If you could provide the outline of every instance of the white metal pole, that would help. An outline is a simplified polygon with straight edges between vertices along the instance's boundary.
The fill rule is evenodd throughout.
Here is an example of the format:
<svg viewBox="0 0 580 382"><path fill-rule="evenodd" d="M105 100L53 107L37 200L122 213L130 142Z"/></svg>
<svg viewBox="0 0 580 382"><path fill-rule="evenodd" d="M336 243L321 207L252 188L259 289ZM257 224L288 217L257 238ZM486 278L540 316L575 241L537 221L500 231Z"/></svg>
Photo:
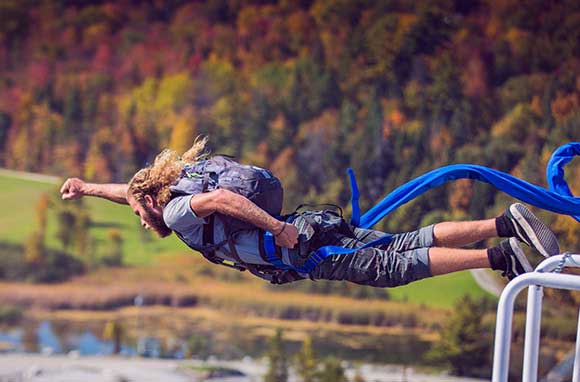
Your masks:
<svg viewBox="0 0 580 382"><path fill-rule="evenodd" d="M543 290L541 286L536 285L528 287L528 296L526 322L524 357L524 362L522 380L525 382L536 382L538 377L539 347L540 343L541 317ZM579 266L578 261L580 257L576 255L566 259L563 255L559 255L548 258L538 265L535 270L538 272L549 272L559 267L564 260L564 266Z"/></svg>
<svg viewBox="0 0 580 382"><path fill-rule="evenodd" d="M526 321L523 371L522 378L523 382L536 382L538 377L538 369L540 337L543 288L537 285L533 285L528 288L527 308Z"/></svg>
<svg viewBox="0 0 580 382"><path fill-rule="evenodd" d="M572 382L580 382L580 309L579 311L579 318L578 325L576 342L575 351L574 365L573 372Z"/></svg>
<svg viewBox="0 0 580 382"><path fill-rule="evenodd" d="M549 257L544 260L536 267L535 272L550 272L554 270L559 267L561 262L564 261L564 267L580 267L580 254L574 254L568 256L564 259L565 255L558 255Z"/></svg>
<svg viewBox="0 0 580 382"><path fill-rule="evenodd" d="M539 285L547 287L574 290L580 290L580 277L574 275L532 272L520 276L510 282L503 291L498 304L498 308L494 354L492 378L492 382L508 382L509 359L511 340L511 330L513 315L513 309L515 298L523 289L532 285Z"/></svg>
<svg viewBox="0 0 580 382"><path fill-rule="evenodd" d="M507 382L508 378L510 351L514 300L524 286L517 288L519 284L517 279L509 283L501 294L498 304L494 350L492 378L492 382Z"/></svg>

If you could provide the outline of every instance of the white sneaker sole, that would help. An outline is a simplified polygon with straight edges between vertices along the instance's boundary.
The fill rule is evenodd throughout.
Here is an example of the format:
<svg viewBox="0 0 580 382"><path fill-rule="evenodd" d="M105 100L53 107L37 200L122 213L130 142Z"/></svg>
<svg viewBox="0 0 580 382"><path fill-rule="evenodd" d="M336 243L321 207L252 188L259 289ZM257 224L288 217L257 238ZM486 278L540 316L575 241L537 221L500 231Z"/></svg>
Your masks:
<svg viewBox="0 0 580 382"><path fill-rule="evenodd" d="M522 214L517 207L521 205L524 209L524 211L527 211L526 207L521 204L517 203L513 204L509 207L509 211L523 229L526 235L531 241L534 247L540 252L542 256L547 257L558 254L558 253L550 254L536 234L534 230L526 218ZM532 214L529 218L535 220L533 221L539 225L543 225L544 224L540 221ZM516 231L519 231L519 228L516 224L515 227ZM524 236L518 232L519 236ZM545 229L549 230L548 228Z"/></svg>
<svg viewBox="0 0 580 382"><path fill-rule="evenodd" d="M532 266L527 258L525 254L520 247L517 239L513 237L509 239L509 244L513 251L515 256L522 266L525 272L532 272L533 270ZM515 264L516 263L512 262L512 271L514 274L518 274L518 272L515 268Z"/></svg>

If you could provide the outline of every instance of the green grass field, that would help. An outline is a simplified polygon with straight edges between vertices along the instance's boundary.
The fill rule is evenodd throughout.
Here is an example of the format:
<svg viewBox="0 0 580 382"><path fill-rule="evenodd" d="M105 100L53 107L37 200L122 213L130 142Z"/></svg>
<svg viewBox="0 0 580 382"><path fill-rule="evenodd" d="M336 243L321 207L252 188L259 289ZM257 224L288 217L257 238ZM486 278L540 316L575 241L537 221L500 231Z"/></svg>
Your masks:
<svg viewBox="0 0 580 382"><path fill-rule="evenodd" d="M161 240L140 227L139 222L129 207L94 198L85 198L93 224L90 231L93 241L92 246L97 257L107 253L107 244L108 230L117 229L122 233L125 264L130 265L143 265L150 264L153 259L161 254L187 251L186 247L174 236ZM0 242L6 242L21 245L36 228L35 208L42 193L55 194L60 185L49 183L16 178L11 176L0 175L0 202L5 211L0 215ZM56 236L57 224L54 214L49 209L47 232L47 246L54 249L63 249Z"/></svg>
<svg viewBox="0 0 580 382"><path fill-rule="evenodd" d="M186 252L190 250L174 236L161 240L141 228L138 220L127 206L120 205L96 198L87 198L86 200L94 226L91 231L95 253L99 256L107 253L107 243L108 231L113 228L121 231L124 241L124 260L127 265L137 266L152 264L152 260L161 258L165 261L171 261L172 254ZM56 193L60 184L18 178L13 176L0 174L0 202L4 209L0 217L0 242L23 244L36 227L35 207L42 193ZM393 300L403 301L437 307L451 307L459 297L466 294L476 297L487 295L476 283L468 271L424 280L402 287L391 289L389 293ZM60 243L56 237L56 221L54 215L49 213L47 240L47 246L56 249L61 249Z"/></svg>
<svg viewBox="0 0 580 382"><path fill-rule="evenodd" d="M393 300L402 301L407 301L428 306L445 308L450 307L461 297L466 294L476 298L487 296L492 297L488 292L486 292L478 286L471 275L468 271L455 273L421 280L405 286L391 289L390 288L389 293Z"/></svg>

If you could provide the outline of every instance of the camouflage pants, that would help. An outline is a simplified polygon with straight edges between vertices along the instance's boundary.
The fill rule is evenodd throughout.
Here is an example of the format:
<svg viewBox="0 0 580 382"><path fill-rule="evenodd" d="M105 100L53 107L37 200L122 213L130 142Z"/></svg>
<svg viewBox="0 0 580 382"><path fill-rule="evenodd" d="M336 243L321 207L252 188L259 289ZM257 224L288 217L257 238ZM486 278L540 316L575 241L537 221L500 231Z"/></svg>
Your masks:
<svg viewBox="0 0 580 382"><path fill-rule="evenodd" d="M428 249L433 245L433 225L410 232L402 233L393 235L393 240L388 244L375 247L363 248L350 254L343 254L330 256L323 261L308 275L311 279L340 280L350 281L359 284L380 287L394 287L407 284L417 280L432 276L429 269ZM351 248L358 248L384 235L384 233L379 231L354 227L345 222L341 217L330 211L308 211L300 216L306 216L307 224L303 225L297 224L300 234L301 249L288 252L289 259L294 264L301 264L309 253L323 246L330 245Z"/></svg>

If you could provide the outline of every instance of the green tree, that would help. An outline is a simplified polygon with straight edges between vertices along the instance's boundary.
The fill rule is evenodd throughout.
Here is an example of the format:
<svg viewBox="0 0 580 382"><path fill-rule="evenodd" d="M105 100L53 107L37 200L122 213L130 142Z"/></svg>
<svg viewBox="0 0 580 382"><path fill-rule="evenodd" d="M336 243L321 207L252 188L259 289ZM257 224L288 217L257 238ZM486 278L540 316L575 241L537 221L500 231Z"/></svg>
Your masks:
<svg viewBox="0 0 580 382"><path fill-rule="evenodd" d="M115 321L109 321L105 326L103 332L103 338L113 342L113 354L119 354L121 350L122 343L125 336L125 329L122 323Z"/></svg>
<svg viewBox="0 0 580 382"><path fill-rule="evenodd" d="M269 368L264 378L264 382L288 382L288 366L287 355L284 347L283 338L283 333L282 329L278 329L270 342L269 349L267 355L269 362Z"/></svg>
<svg viewBox="0 0 580 382"><path fill-rule="evenodd" d="M0 111L0 164L5 160L4 156L6 143L8 138L8 135L12 122L10 114Z"/></svg>
<svg viewBox="0 0 580 382"><path fill-rule="evenodd" d="M35 231L28 237L25 248L25 262L30 265L39 265L43 262L46 252L44 242L44 235L39 232L40 231Z"/></svg>
<svg viewBox="0 0 580 382"><path fill-rule="evenodd" d="M317 366L317 362L316 357L312 348L312 341L310 337L305 339L305 340L300 351L296 356L295 360L295 364L296 372L302 382L314 382L316 377Z"/></svg>
<svg viewBox="0 0 580 382"><path fill-rule="evenodd" d="M351 162L352 166L356 172L361 192L361 207L365 209L369 207L369 203L377 200L384 192L384 187L385 175L390 172L395 162L392 153L391 143L384 138L382 129L383 125L383 112L377 88L373 88L365 96L364 109L365 113L364 117L359 119L364 128L360 128L354 133L348 137L348 144L351 155ZM398 171L403 171L399 167Z"/></svg>
<svg viewBox="0 0 580 382"><path fill-rule="evenodd" d="M43 264L46 260L46 256L47 252L45 246L45 241L47 222L47 213L49 202L48 194L43 193L40 198L36 206L36 214L37 228L28 238L25 248L25 260L27 264L36 265Z"/></svg>
<svg viewBox="0 0 580 382"><path fill-rule="evenodd" d="M90 226L90 218L88 212L84 209L79 209L77 213L74 227L72 227L74 234L75 250L75 254L90 266L93 265L92 240L89 230Z"/></svg>
<svg viewBox="0 0 580 382"><path fill-rule="evenodd" d="M90 250L91 240L89 230L91 222L89 214L83 200L70 201L64 202L61 200L59 195L55 194L51 200L51 205L56 211L57 221L58 225L56 234L61 243L62 249L68 252L69 250L76 255L86 261L90 260Z"/></svg>
<svg viewBox="0 0 580 382"><path fill-rule="evenodd" d="M0 42L6 42L11 43L17 39L23 38L27 31L30 23L28 15L28 4L14 0L8 0L0 2Z"/></svg>
<svg viewBox="0 0 580 382"><path fill-rule="evenodd" d="M478 376L481 371L489 369L490 361L490 346L491 336L488 329L482 323L487 304L482 301L476 301L467 295L458 300L452 315L445 324L441 334L441 338L429 351L428 356L435 361L447 363L451 368L452 374L464 376Z"/></svg>
<svg viewBox="0 0 580 382"><path fill-rule="evenodd" d="M337 85L331 72L312 57L306 56L297 61L293 67L292 80L289 90L290 99L290 103L287 107L287 115L290 121L297 124L312 118L321 113L325 108L338 106L339 102L337 96L338 92Z"/></svg>
<svg viewBox="0 0 580 382"><path fill-rule="evenodd" d="M81 132L82 122L82 95L81 91L78 87L74 86L69 88L64 101L63 116L64 119L62 132L64 136L61 138L69 139L75 136Z"/></svg>
<svg viewBox="0 0 580 382"><path fill-rule="evenodd" d="M203 359L207 359L210 355L212 350L211 342L211 338L209 335L191 334L187 340L186 345L186 357L189 358L194 357Z"/></svg>
<svg viewBox="0 0 580 382"><path fill-rule="evenodd" d="M74 212L70 209L60 209L57 213L57 220L58 224L57 231L57 236L61 243L61 245L64 251L68 250L74 238L72 228L75 223L75 216Z"/></svg>
<svg viewBox="0 0 580 382"><path fill-rule="evenodd" d="M328 357L323 363L323 367L319 374L318 378L318 382L349 382L345 374L345 371L341 364L340 360L333 357Z"/></svg>
<svg viewBox="0 0 580 382"><path fill-rule="evenodd" d="M112 229L107 232L109 247L108 255L107 255L102 258L102 263L108 266L123 266L123 237L121 231L117 229Z"/></svg>

